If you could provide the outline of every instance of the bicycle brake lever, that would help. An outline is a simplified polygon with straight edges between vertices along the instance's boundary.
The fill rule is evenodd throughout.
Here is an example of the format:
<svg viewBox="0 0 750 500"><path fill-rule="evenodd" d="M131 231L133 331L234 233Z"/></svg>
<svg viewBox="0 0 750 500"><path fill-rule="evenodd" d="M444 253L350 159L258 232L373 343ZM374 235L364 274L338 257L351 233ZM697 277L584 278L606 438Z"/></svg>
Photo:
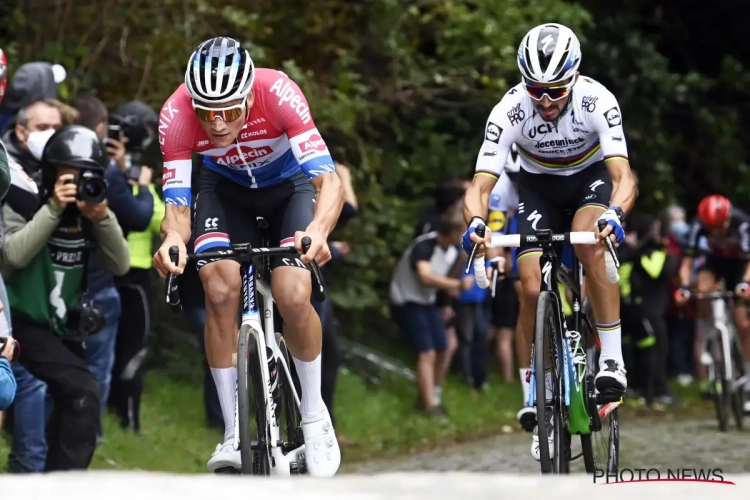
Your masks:
<svg viewBox="0 0 750 500"><path fill-rule="evenodd" d="M179 293L177 278L177 276L172 273L168 273L165 282L165 292L167 299L167 303L174 312L180 312L182 309ZM176 267L179 262L179 250L177 246L172 246L169 250L169 255L172 262Z"/></svg>
<svg viewBox="0 0 750 500"><path fill-rule="evenodd" d="M314 260L309 263L309 269L312 275L312 297L318 302L323 302L325 299L325 292L323 278L317 263ZM302 244L303 254L306 254L309 250L312 242L310 237L307 236L303 237L301 242Z"/></svg>
<svg viewBox="0 0 750 500"><path fill-rule="evenodd" d="M468 258L466 268L464 274L470 274L471 270L476 253L478 251L479 243L474 243ZM485 225L480 223L475 227L475 232L480 238L484 238L486 230Z"/></svg>

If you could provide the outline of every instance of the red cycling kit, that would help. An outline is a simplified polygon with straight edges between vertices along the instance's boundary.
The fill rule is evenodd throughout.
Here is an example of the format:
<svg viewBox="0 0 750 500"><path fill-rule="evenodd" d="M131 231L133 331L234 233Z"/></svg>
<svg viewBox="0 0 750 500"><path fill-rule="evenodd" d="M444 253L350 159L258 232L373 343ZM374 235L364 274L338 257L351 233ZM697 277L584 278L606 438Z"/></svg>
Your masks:
<svg viewBox="0 0 750 500"><path fill-rule="evenodd" d="M196 253L230 247L230 242L258 244L256 228L268 226L268 244L293 245L295 232L305 230L312 220L316 193L310 179L327 172L335 172L333 161L326 145L315 125L305 96L296 84L283 73L271 69L257 68L253 87L254 101L243 127L234 143L228 147L216 148L202 129L184 85L180 86L166 102L160 112L159 137L164 161L163 187L166 204L188 206L191 202L192 153L203 154L203 167L200 172L193 216L193 233ZM272 266L296 264L293 259L275 259Z"/></svg>

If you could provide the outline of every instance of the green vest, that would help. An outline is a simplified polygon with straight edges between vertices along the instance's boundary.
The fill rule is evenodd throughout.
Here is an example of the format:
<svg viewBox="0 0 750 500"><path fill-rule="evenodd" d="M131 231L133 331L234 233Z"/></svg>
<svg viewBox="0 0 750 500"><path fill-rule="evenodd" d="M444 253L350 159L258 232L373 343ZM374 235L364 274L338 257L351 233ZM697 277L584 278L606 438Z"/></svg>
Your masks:
<svg viewBox="0 0 750 500"><path fill-rule="evenodd" d="M85 236L83 224L80 215L71 223L61 222L51 236L46 247L36 255L27 267L13 271L6 281L9 301L13 315L19 315L37 323L50 325L55 333L60 334L64 332L67 322L68 311L80 302L84 275L89 252L88 241Z"/></svg>

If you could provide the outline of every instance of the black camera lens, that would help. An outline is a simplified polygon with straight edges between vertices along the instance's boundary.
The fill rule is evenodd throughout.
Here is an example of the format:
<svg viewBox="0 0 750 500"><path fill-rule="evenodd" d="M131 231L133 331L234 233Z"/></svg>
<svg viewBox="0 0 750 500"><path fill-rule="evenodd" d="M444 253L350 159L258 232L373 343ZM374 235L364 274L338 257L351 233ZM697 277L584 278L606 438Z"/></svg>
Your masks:
<svg viewBox="0 0 750 500"><path fill-rule="evenodd" d="M107 185L105 180L100 174L92 172L85 172L79 177L78 188L78 198L90 204L97 204L102 202L106 198L107 190Z"/></svg>

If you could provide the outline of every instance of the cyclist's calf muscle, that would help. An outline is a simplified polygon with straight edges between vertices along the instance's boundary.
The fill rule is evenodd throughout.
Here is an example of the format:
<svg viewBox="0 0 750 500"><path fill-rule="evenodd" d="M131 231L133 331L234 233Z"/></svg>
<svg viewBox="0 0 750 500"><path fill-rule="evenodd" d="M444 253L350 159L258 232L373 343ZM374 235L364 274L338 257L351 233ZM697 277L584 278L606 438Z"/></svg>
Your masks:
<svg viewBox="0 0 750 500"><path fill-rule="evenodd" d="M200 269L199 274L205 292L206 304L206 351L209 363L212 368L228 368L232 366L232 355L235 350L236 335L238 330L237 312L239 307L241 280L238 263L230 260L221 260L208 263Z"/></svg>

